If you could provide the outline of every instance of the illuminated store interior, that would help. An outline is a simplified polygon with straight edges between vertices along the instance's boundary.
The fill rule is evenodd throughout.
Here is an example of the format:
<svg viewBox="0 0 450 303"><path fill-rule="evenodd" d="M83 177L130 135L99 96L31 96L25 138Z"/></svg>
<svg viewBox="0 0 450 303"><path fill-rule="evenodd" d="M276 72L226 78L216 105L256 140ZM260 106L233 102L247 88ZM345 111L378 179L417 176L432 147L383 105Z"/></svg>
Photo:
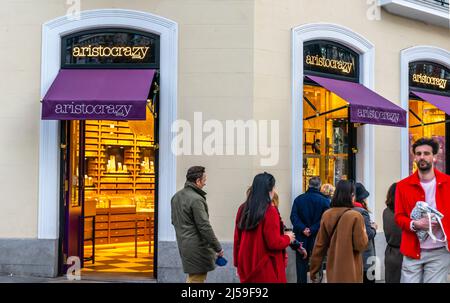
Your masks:
<svg viewBox="0 0 450 303"><path fill-rule="evenodd" d="M303 178L303 190L307 189L309 179L314 176L319 176L324 183L336 184L339 179L348 179L349 171L349 147L348 140L350 124L348 118L348 106L347 102L335 94L322 87L310 85L304 85L304 97L303 108L304 118L303 122L304 140L303 169L304 173Z"/></svg>
<svg viewBox="0 0 450 303"><path fill-rule="evenodd" d="M152 275L154 266L154 233L156 174L156 152L157 146L154 136L154 115L147 109L147 119L142 121L118 121L100 120L70 121L70 145L71 174L74 178L69 191L71 207L81 207L82 221L79 227L84 229L81 245L83 259L83 271L88 272L117 273L134 273ZM79 177L79 171L84 171L84 186L80 186ZM80 152L84 152L84 163L79 163Z"/></svg>

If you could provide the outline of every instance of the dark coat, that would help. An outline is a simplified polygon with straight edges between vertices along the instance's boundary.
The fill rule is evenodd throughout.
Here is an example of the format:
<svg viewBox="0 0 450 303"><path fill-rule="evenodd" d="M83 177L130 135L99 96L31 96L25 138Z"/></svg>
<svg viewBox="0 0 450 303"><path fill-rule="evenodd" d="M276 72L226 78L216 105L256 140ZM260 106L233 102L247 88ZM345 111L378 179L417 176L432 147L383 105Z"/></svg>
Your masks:
<svg viewBox="0 0 450 303"><path fill-rule="evenodd" d="M286 275L285 250L288 246L290 242L290 238L282 232L281 219L277 209L272 205L269 206L264 217L254 229L250 230L240 230L237 225L242 214L243 206L242 204L237 213L234 237L233 256L234 266L236 266L241 283L287 283Z"/></svg>
<svg viewBox="0 0 450 303"><path fill-rule="evenodd" d="M354 207L354 210L358 211L363 216L366 229L366 232L369 240L368 247L363 253L363 263L364 271L368 271L369 268L374 265L374 260L368 260L370 256L371 257L375 257L376 255L374 239L376 235L376 231L375 229L371 227L371 222L369 212L365 209L361 207Z"/></svg>
<svg viewBox="0 0 450 303"><path fill-rule="evenodd" d="M385 279L386 283L400 283L402 262L403 262L403 256L400 252L400 246L401 242L402 232L400 228L395 222L394 215L394 211L387 207L383 212L383 227L386 240L387 244L385 252Z"/></svg>
<svg viewBox="0 0 450 303"><path fill-rule="evenodd" d="M205 192L196 186L194 183L186 182L185 187L174 195L171 201L171 209L172 223L175 227L177 242L183 266L184 272L190 274L206 273L215 269L216 252L220 252L222 248L214 233L209 221L208 207L206 203Z"/></svg>
<svg viewBox="0 0 450 303"><path fill-rule="evenodd" d="M293 225L293 230L298 241L303 242L303 246L307 251L309 256L312 251L317 234L320 226L320 222L323 214L330 206L330 202L318 189L310 188L303 194L302 194L295 199L292 207L290 219ZM308 227L311 231L311 236L308 237L303 234L303 230Z"/></svg>

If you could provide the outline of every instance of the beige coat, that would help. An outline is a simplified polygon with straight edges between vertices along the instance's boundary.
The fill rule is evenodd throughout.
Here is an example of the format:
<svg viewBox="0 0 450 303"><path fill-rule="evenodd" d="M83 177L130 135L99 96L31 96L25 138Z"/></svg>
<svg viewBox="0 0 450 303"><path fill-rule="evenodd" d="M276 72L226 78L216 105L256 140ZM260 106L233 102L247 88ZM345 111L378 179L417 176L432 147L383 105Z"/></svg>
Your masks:
<svg viewBox="0 0 450 303"><path fill-rule="evenodd" d="M354 210L350 210L344 213L349 208L343 207L336 207L328 210L323 214L315 245L312 253L310 273L312 278L316 277L321 265L323 258L327 254L327 264L326 268L327 282L332 283L363 283L363 273L362 254L366 249L368 245L368 239L365 228L364 220L361 214ZM333 237L329 239L335 225L340 215L342 215Z"/></svg>

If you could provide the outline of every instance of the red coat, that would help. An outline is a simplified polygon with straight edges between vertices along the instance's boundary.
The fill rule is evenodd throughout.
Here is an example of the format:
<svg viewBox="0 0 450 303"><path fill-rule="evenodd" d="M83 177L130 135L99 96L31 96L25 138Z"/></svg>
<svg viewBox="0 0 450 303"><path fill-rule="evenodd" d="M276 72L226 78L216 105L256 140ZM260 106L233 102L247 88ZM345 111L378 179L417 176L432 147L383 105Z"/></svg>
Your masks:
<svg viewBox="0 0 450 303"><path fill-rule="evenodd" d="M420 183L420 182L417 170L414 174L402 180L397 184L395 200L395 221L402 230L402 236L400 248L400 252L406 256L415 259L420 259L420 243L416 234L416 233L410 230L410 215L412 210L415 206L417 201L425 201L425 193ZM442 224L446 235L450 237L450 176L440 172L435 169L436 183L436 207L444 216L442 220Z"/></svg>
<svg viewBox="0 0 450 303"><path fill-rule="evenodd" d="M243 206L242 204L237 213L234 238L233 257L241 283L287 283L285 268L285 256L283 252L290 243L290 238L286 235L282 234L280 225L281 219L277 209L272 205L269 206L264 217L254 230L249 231L238 229L237 224L241 215Z"/></svg>

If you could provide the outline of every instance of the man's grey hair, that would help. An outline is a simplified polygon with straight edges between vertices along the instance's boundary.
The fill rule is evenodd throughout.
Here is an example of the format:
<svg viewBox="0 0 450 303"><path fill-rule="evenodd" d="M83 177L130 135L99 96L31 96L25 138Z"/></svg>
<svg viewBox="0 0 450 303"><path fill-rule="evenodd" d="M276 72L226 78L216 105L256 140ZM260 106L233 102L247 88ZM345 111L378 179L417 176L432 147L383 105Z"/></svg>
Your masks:
<svg viewBox="0 0 450 303"><path fill-rule="evenodd" d="M321 177L316 176L314 177L312 177L309 181L309 188L313 188L319 190L320 190L320 189L322 182L320 178Z"/></svg>

